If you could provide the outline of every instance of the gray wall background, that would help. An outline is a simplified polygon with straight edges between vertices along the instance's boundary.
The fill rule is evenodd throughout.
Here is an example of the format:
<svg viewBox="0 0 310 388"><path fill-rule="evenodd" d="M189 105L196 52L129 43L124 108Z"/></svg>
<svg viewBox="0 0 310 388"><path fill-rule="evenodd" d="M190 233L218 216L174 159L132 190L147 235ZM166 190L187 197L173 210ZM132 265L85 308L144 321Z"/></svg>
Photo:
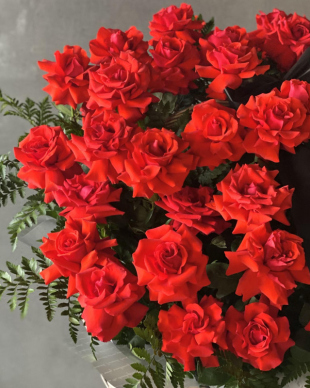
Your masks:
<svg viewBox="0 0 310 388"><path fill-rule="evenodd" d="M41 89L46 86L36 62L44 58L53 60L53 54L57 49L61 51L64 45L79 45L88 51L88 41L95 38L98 29L102 26L126 30L132 25L143 31L148 40L148 22L158 10L171 4L173 0L7 0L0 0L0 87L4 93L22 100L27 96L36 100L43 98L45 94ZM28 316L21 322L18 311L11 313L4 300L0 304L0 388L68 388L103 387L97 371L89 364L71 351L67 344L71 340L67 331L66 318L57 316L51 323L46 320L44 311L36 295L32 293ZM302 15L306 14L310 18L310 0L191 0L192 5L196 14L202 13L206 21L214 15L216 24L221 28L237 24L251 30L255 28L255 14L260 10L270 12L275 6L287 12L296 12ZM31 253L27 246L20 242L16 252L12 253L6 228L11 218L21 207L22 200L15 206L10 205L0 209L0 269L4 269L6 259L19 264L21 255L31 258ZM15 146L19 135L28 130L29 126L19 118L9 117L0 117L0 153L7 153ZM173 3L179 6L180 0Z"/></svg>

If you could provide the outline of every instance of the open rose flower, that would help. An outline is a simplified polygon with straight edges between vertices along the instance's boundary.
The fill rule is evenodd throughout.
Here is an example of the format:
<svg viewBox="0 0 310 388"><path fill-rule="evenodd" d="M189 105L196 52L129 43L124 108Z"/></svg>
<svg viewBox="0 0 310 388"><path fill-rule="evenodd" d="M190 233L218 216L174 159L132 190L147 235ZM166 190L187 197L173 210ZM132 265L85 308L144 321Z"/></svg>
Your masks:
<svg viewBox="0 0 310 388"><path fill-rule="evenodd" d="M131 140L134 134L138 133L141 129L137 127L133 127L127 124L124 118L117 113L100 108L94 112L86 114L83 124L84 133L83 137L72 134L72 139L69 145L74 153L76 160L86 165L90 168L87 178L99 182L105 181L108 179L113 183L118 183L118 175L124 171L124 162L127 157L128 149L126 146Z"/></svg>
<svg viewBox="0 0 310 388"><path fill-rule="evenodd" d="M269 171L264 167L262 168L256 164L251 165L238 165L232 170L228 174L217 186L222 195L214 195L214 209L218 211L225 220L236 219L237 223L233 232L236 234L249 232L257 227L274 219L285 224L290 225L285 215L285 210L291 208L291 200L294 189L290 189L286 186L279 188L279 183L274 180L279 171Z"/></svg>
<svg viewBox="0 0 310 388"><path fill-rule="evenodd" d="M113 251L111 247L117 245L116 240L108 238L100 239L96 223L94 217L90 217L86 219L73 219L69 217L65 224L65 228L59 232L49 233L47 238L43 237L43 243L40 247L43 254L53 262L51 266L43 270L40 274L47 284L62 276L69 278L67 298L77 292L76 285L76 274L96 265L104 266L111 260L115 260Z"/></svg>
<svg viewBox="0 0 310 388"><path fill-rule="evenodd" d="M89 58L85 50L78 46L68 46L68 45L64 47L63 54L56 50L55 55L56 62L54 62L47 60L39 61L38 64L40 69L48 73L42 77L49 83L43 90L50 94L53 101L57 104L70 105L75 109L78 104L84 102L89 99L88 90L88 80Z"/></svg>
<svg viewBox="0 0 310 388"><path fill-rule="evenodd" d="M119 200L122 189L114 189L108 181L101 182L97 182L87 179L86 175L84 174L76 175L74 178L65 180L63 184L59 186L57 190L53 192L54 197L58 205L66 208L59 214L67 218L70 217L74 219L79 218L84 218L93 215L98 223L105 223L106 221L105 217L125 214L111 205L111 202L118 202Z"/></svg>
<svg viewBox="0 0 310 388"><path fill-rule="evenodd" d="M251 46L243 31L237 25L223 30L222 36L219 29L205 39L201 38L199 42L202 54L202 65L197 65L196 70L201 77L206 78L213 79L206 91L210 97L220 99L225 99L226 97L224 90L227 86L232 89L237 89L241 84L243 79L251 78L256 75L264 74L269 69L269 65L261 65L262 61L258 56L256 48Z"/></svg>
<svg viewBox="0 0 310 388"><path fill-rule="evenodd" d="M292 80L287 80L282 83L279 94L277 93L280 97L285 98L293 98L297 99L303 103L307 110L307 115L309 115L310 113L310 85L308 82L299 80L297 79L290 79Z"/></svg>
<svg viewBox="0 0 310 388"><path fill-rule="evenodd" d="M221 105L212 100L209 100L195 106L193 111L191 120L186 126L182 135L183 139L190 144L190 152L199 157L198 166L208 166L211 170L223 163L227 160L238 161L245 152L243 145L244 130L237 120L235 110Z"/></svg>
<svg viewBox="0 0 310 388"><path fill-rule="evenodd" d="M196 47L186 41L174 37L164 36L155 44L154 49L150 51L154 58L152 65L157 73L159 74L159 81L158 90L168 92L175 94L186 94L189 92L189 88L194 88L198 87L192 82L199 77L194 70L195 67L200 61L199 53Z"/></svg>
<svg viewBox="0 0 310 388"><path fill-rule="evenodd" d="M196 42L201 34L201 30L206 23L194 15L191 5L183 3L178 7L174 5L162 9L154 15L152 20L149 24L150 34L153 38L150 42L151 45L163 36L177 37L181 39L189 42L192 44Z"/></svg>
<svg viewBox="0 0 310 388"><path fill-rule="evenodd" d="M184 366L184 371L191 371L195 370L195 358L199 357L204 367L214 367L219 366L217 357L214 354L213 343L217 344L223 349L227 349L225 337L226 333L225 328L225 323L222 317L222 303L211 296L204 296L199 303L191 303L186 305L184 309L175 304L167 311L161 310L159 314L158 328L162 335L163 344L162 351L172 353L172 357L174 358Z"/></svg>
<svg viewBox="0 0 310 388"><path fill-rule="evenodd" d="M151 61L151 58L148 53L148 42L143 41L143 33L132 26L125 32L118 29L108 29L101 27L98 32L96 39L90 41L89 43L91 55L90 61L96 64L103 63L111 60L112 57L116 57L120 55L120 52L129 52L134 57L140 61L146 63Z"/></svg>
<svg viewBox="0 0 310 388"><path fill-rule="evenodd" d="M183 225L176 231L169 225L163 225L157 228L148 230L146 233L147 238L140 240L137 248L133 255L133 263L137 271L139 285L146 285L150 294L150 300L156 301L160 304L177 301L184 301L195 296L201 288L210 284L206 271L206 266L208 261L208 257L202 253L202 243L195 235L191 233L187 227Z"/></svg>
<svg viewBox="0 0 310 388"><path fill-rule="evenodd" d="M187 148L188 144L175 135L172 131L163 128L160 130L156 128L152 128L135 135L128 146L129 149L128 158L125 162L125 172L117 178L122 181L128 186L133 187L133 196L143 196L150 198L155 193L162 195L170 195L180 190L190 170L195 168L194 164L195 158L187 152L182 152Z"/></svg>
<svg viewBox="0 0 310 388"><path fill-rule="evenodd" d="M100 107L110 110L118 109L118 113L127 120L136 121L142 117L147 110L150 103L158 99L148 92L151 80L151 72L147 65L139 61L127 52L121 52L118 57L112 58L110 62L103 64L102 62L99 66L95 66L89 70L89 92L90 98L87 104L87 109L96 109Z"/></svg>
<svg viewBox="0 0 310 388"><path fill-rule="evenodd" d="M201 232L207 235L214 232L220 234L230 225L229 223L224 221L218 212L210 208L209 205L213 200L213 190L207 186L196 188L187 186L177 192L168 196L162 196L160 201L156 201L156 205L162 208L168 212L166 216L174 220L174 226L184 224L190 228L193 233Z"/></svg>
<svg viewBox="0 0 310 388"><path fill-rule="evenodd" d="M275 368L282 363L286 351L294 345L294 341L290 338L289 320L285 317L278 317L276 309L268 306L263 303L252 303L245 306L245 312L240 312L231 305L225 315L226 326L228 333L227 340L228 346L230 351L243 359L243 361L249 363L253 366L263 371L267 371Z"/></svg>
<svg viewBox="0 0 310 388"><path fill-rule="evenodd" d="M241 124L246 128L247 132L243 145L248 153L253 153L266 159L275 162L279 162L279 153L280 147L285 150L291 153L295 153L295 147L302 143L304 140L308 140L310 136L310 117L307 113L307 110L303 102L298 99L293 97L285 98L277 95L280 91L274 90L267 94L261 94L255 97L251 96L246 105L240 105L237 112Z"/></svg>
<svg viewBox="0 0 310 388"><path fill-rule="evenodd" d="M82 316L86 323L87 331L91 333L101 341L109 341L114 337L122 330L124 326L131 327L137 327L149 308L137 302L145 294L145 288L137 285L137 277L132 274L124 267L120 263L108 262L103 268L93 267L86 270L76 275L76 286L80 295L78 299L81 305L84 309Z"/></svg>
<svg viewBox="0 0 310 388"><path fill-rule="evenodd" d="M29 134L19 143L19 147L14 148L15 157L24 165L18 173L18 177L28 183L29 189L45 189L46 196L44 201L49 202L53 199L52 191L57 188L57 185L62 185L65 179L71 178L76 174L80 174L82 170L78 163L76 163L74 155L68 145L68 139L60 127L50 127L46 125L42 125L31 129Z"/></svg>
<svg viewBox="0 0 310 388"><path fill-rule="evenodd" d="M282 70L287 71L293 66L303 53L310 45L310 21L305 17L303 17L295 13L287 15L284 11L275 9L270 13L266 14L262 12L256 16L257 26L257 30L251 33L253 41L257 44L267 53L269 57L277 63Z"/></svg>
<svg viewBox="0 0 310 388"><path fill-rule="evenodd" d="M224 252L230 263L226 274L229 275L245 271L240 279L236 292L237 295L243 295L243 300L245 301L256 295L261 294L265 295L270 301L274 305L279 308L288 304L288 296L297 286L296 282L310 284L310 273L305 261L305 254L301 244L303 240L299 237L279 229L273 231L268 227L263 225L258 227L251 232L247 233L236 252Z"/></svg>

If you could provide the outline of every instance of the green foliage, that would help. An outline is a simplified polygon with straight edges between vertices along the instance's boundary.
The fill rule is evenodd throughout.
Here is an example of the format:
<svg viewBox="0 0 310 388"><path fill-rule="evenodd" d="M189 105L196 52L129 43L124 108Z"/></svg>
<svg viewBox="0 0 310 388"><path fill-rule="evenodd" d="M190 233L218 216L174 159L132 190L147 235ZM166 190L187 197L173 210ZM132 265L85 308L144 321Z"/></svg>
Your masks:
<svg viewBox="0 0 310 388"><path fill-rule="evenodd" d="M19 234L28 227L31 227L38 222L38 216L43 215L48 215L53 217L57 219L59 216L59 212L61 209L56 204L52 202L48 204L44 202L44 194L43 190L37 190L37 194L28 197L20 212L17 213L9 224L8 229L12 246L13 252L16 248Z"/></svg>
<svg viewBox="0 0 310 388"><path fill-rule="evenodd" d="M16 116L26 120L34 127L45 124L49 124L53 123L56 118L52 111L53 106L51 102L49 101L49 97L45 97L41 102L37 103L29 98L26 99L25 102L20 102L16 99L3 94L0 90L0 113L2 113L6 116Z"/></svg>
<svg viewBox="0 0 310 388"><path fill-rule="evenodd" d="M93 356L95 359L96 361L97 359L96 355L96 351L95 347L99 345L99 341L98 338L93 336L89 333L90 339L90 343L89 345L92 352Z"/></svg>
<svg viewBox="0 0 310 388"><path fill-rule="evenodd" d="M281 387L285 387L288 383L297 379L302 376L308 372L310 372L310 362L307 362L301 363L293 359L289 359L289 362L287 362L281 365L281 371L284 375L284 376L281 382Z"/></svg>
<svg viewBox="0 0 310 388"><path fill-rule="evenodd" d="M16 197L18 195L24 197L25 190L25 186L26 186L25 182L18 178L17 174L19 170L19 165L16 159L10 161L8 154L0 155L0 207L7 205L9 198L12 203L15 203Z"/></svg>
<svg viewBox="0 0 310 388"><path fill-rule="evenodd" d="M83 131L81 125L77 122L81 119L79 110L81 105L78 106L75 110L71 107L67 105L55 105L55 106L59 113L57 117L56 117L54 121L54 125L61 126L61 127L66 135L70 138L72 133L78 136L83 136Z"/></svg>
<svg viewBox="0 0 310 388"><path fill-rule="evenodd" d="M205 35L209 34L213 29L215 25L215 22L213 16L206 24L203 28L202 30L202 34Z"/></svg>
<svg viewBox="0 0 310 388"><path fill-rule="evenodd" d="M214 262L207 265L207 273L211 283L208 287L212 288L217 290L216 297L220 299L234 292L235 292L240 276L240 274L233 275L227 276L226 273L229 264L218 262Z"/></svg>
<svg viewBox="0 0 310 388"><path fill-rule="evenodd" d="M211 187L216 189L216 183L222 180L226 176L229 171L231 167L231 163L227 162L222 164L215 168L216 169L211 170L207 167L197 167L196 170L191 171L187 178L185 182L185 186L199 187L200 185L205 186Z"/></svg>

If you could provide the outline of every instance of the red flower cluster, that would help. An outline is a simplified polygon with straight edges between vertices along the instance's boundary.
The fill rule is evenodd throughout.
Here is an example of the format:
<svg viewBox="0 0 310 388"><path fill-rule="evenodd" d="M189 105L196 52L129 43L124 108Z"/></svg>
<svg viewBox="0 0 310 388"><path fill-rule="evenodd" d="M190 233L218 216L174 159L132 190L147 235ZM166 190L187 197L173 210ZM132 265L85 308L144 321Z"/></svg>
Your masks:
<svg viewBox="0 0 310 388"><path fill-rule="evenodd" d="M240 280L236 292L237 295L243 295L243 300L245 301L258 294L263 294L270 300L271 304L279 308L289 303L287 299L297 285L296 281L301 283L310 284L310 273L308 267L306 267L304 250L301 245L302 239L283 230L277 230L273 231L267 226L263 225L246 234L241 244L236 252L225 252L230 264L226 275L231 275L236 273L245 271Z"/></svg>
<svg viewBox="0 0 310 388"><path fill-rule="evenodd" d="M211 296L204 296L199 303L189 303L183 309L175 304L167 311L161 310L159 316L158 327L162 334L163 343L162 350L169 353L184 366L184 371L191 371L195 370L195 358L199 357L204 367L212 367L219 366L217 357L214 354L213 343L217 344L223 349L227 349L225 323L222 316L222 303Z"/></svg>
<svg viewBox="0 0 310 388"><path fill-rule="evenodd" d="M297 282L310 284L310 273L307 267L301 238L284 230L271 230L273 220L289 225L285 212L290 208L294 189L279 184L275 179L278 171L267 171L267 161L278 162L280 148L295 154L295 148L310 138L310 86L306 81L286 80L279 89L253 96L236 110L208 97L225 100L225 88L237 89L245 79L251 86L252 78L268 71L271 57L283 69L289 69L310 44L310 22L305 18L275 10L257 17L258 30L250 33L238 25L205 33L209 26L186 4L161 9L150 23L151 42L144 41L142 33L133 26L127 30L100 28L96 38L90 42L90 61L85 51L78 46L65 46L63 53L55 52L56 61L39 61L40 68L46 71L47 90L56 104L66 104L78 110L67 124L79 129L67 137L61 128L44 125L34 128L15 150L15 156L23 165L18 174L32 189L44 189L46 202L54 200L62 208L59 215L67 218L64 229L43 238L42 253L54 263L40 273L47 284L60 277L68 278L68 297L78 292L87 330L102 341L110 341L125 327L133 328L140 324L150 307L159 312L158 328L162 335L162 351L169 353L189 371L195 370L196 358L206 368L220 365L214 350L229 350L263 372L276 367L282 362L285 352L292 346L288 318L277 316L277 310L288 304ZM235 293L245 301L261 294L260 302L247 304L243 312L237 311L228 300L218 301L204 288L210 285L207 269L211 233L223 234L225 242L231 225L228 221L236 222L233 234L246 234L236 252L225 251L229 264L227 276L242 272ZM134 236L122 254L123 227ZM226 163L233 167L225 177L221 164ZM124 212L117 209L125 210L124 227L116 224ZM82 130L74 120L82 113ZM258 155L260 164L252 163L254 157L245 153ZM220 256L211 258L210 262L227 260ZM111 250L118 242L108 236L117 236L120 247ZM159 96L168 92L177 96L164 95L159 103ZM148 206L150 211L140 225ZM189 110L193 114L186 120Z"/></svg>
<svg viewBox="0 0 310 388"><path fill-rule="evenodd" d="M262 12L256 17L257 23L257 30L251 33L251 37L256 45L260 46L268 55L273 60L279 65L280 69L287 71L293 66L307 48L310 47L310 21L305 17L300 16L295 13L287 15L284 11L274 9L271 13L267 14Z"/></svg>

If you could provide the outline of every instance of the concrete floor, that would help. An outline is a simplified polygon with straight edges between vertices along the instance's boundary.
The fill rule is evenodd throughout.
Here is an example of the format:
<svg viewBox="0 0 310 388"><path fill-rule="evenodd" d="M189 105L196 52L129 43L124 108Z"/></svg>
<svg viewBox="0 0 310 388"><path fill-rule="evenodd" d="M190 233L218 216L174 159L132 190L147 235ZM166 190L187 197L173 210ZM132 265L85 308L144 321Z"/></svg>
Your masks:
<svg viewBox="0 0 310 388"><path fill-rule="evenodd" d="M145 32L148 39L147 26L153 14L161 8L169 5L171 0L87 0L0 0L0 87L4 93L22 99L28 96L33 99L41 99L45 94L41 90L45 83L36 63L42 59L53 59L53 53L67 44L79 44L87 50L89 40L95 38L98 28L102 26L126 30L129 26L133 25ZM64 317L56 317L52 323L48 322L36 295L32 294L29 312L25 320L21 322L18 311L12 314L4 301L0 302L0 388L83 388L87 387L99 388L103 386L97 371L71 351L67 345L69 338ZM206 21L213 15L219 27L238 24L250 30L255 28L255 15L259 9L268 12L276 6L288 12L310 15L310 0L299 0L294 2L290 0L192 0L195 13L202 13ZM12 253L6 228L13 214L17 212L22 202L20 200L16 206L9 206L0 209L2 228L0 232L0 269L4 269L6 259L19 264L21 255L32 257L28 247L21 242L16 252ZM17 118L0 117L0 153L5 153L11 150L16 144L18 136L30 128L26 123Z"/></svg>

